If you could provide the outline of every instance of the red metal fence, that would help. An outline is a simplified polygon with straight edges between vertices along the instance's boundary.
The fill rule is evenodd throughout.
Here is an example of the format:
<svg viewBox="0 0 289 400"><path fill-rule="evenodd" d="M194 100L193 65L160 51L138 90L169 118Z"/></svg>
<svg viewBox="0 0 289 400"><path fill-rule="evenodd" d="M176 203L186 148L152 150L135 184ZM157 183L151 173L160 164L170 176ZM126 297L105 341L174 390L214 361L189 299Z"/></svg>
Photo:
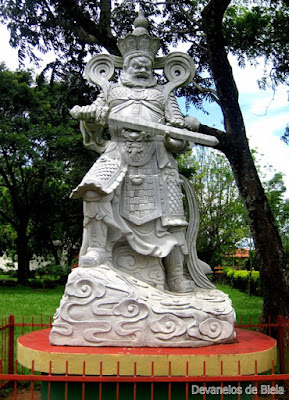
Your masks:
<svg viewBox="0 0 289 400"><path fill-rule="evenodd" d="M33 362L30 370L18 365L15 352L15 345L18 337L32 331L51 327L51 319L45 321L42 317L36 322L33 317L29 322L25 321L16 322L13 315L1 322L0 329L0 399L7 395L9 399L20 399L24 390L28 399L40 400L40 382L41 384L41 400L56 400L85 400L89 399L104 400L111 400L166 399L170 400L185 399L239 399L264 399L289 400L289 319L279 316L276 323L271 322L254 324L250 321L245 325L241 320L237 327L247 329L253 329L269 335L273 334L278 337L278 362L276 366L272 361L272 371L268 374L257 374L257 363L255 363L255 373L251 375L241 375L242 365L238 364L239 372L238 376L223 376L223 362L220 362L220 371L219 376L206 376L206 361L203 366L203 376L189 376L187 363L187 374L183 376L171 376L171 366L169 362L168 377L154 375L154 362L151 366L151 376L141 376L137 375L138 365L134 363L134 376L123 376L118 373L114 376L106 376L102 374L103 365L100 361L100 376L88 376L85 372L85 363L83 363L83 375L69 375L69 362L66 363L66 373L62 375L53 375L51 367L49 373L45 375L35 372Z"/></svg>

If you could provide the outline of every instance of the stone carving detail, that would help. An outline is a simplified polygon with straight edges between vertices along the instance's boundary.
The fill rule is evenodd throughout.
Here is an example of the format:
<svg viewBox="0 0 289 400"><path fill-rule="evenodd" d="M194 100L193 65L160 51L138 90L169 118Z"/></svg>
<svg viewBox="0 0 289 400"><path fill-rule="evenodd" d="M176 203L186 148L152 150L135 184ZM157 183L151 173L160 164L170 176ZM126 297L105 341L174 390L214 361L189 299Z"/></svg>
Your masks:
<svg viewBox="0 0 289 400"><path fill-rule="evenodd" d="M194 63L188 55L178 52L162 57L156 57L160 44L159 39L151 37L147 30L148 23L141 11L134 24L134 31L118 41L121 57L104 54L97 55L88 62L85 72L86 78L92 83L101 87L101 92L93 104L84 107L74 106L70 115L79 120L84 144L101 155L71 194L71 198L82 198L84 206L83 240L79 260L79 268L70 274L63 298L54 319L50 340L54 345L100 346L204 346L214 343L231 342L234 338L234 312L227 296L217 290L207 276L212 272L209 266L198 258L196 244L199 221L199 213L195 194L190 182L179 174L174 155L188 150L189 142L212 146L218 143L217 138L197 133L199 122L192 117L184 118L172 90L190 83L194 75ZM163 69L167 82L160 85L153 73L153 69ZM122 68L117 82L111 82L116 68ZM185 215L183 200L184 195L187 200L189 219Z"/></svg>
<svg viewBox="0 0 289 400"><path fill-rule="evenodd" d="M200 289L189 295L182 295L178 296L168 291L162 291L108 265L102 265L92 269L78 268L74 269L69 277L64 295L56 313L50 338L51 344L81 346L113 346L156 347L160 346L171 347L179 346L186 347L196 347L219 343L230 342L234 340L234 311L227 295L215 289Z"/></svg>
<svg viewBox="0 0 289 400"><path fill-rule="evenodd" d="M128 245L123 244L115 248L113 252L113 264L118 270L126 273L142 281L147 283L156 288L160 290L165 290L165 271L163 266L159 259L155 257L144 256L136 252Z"/></svg>

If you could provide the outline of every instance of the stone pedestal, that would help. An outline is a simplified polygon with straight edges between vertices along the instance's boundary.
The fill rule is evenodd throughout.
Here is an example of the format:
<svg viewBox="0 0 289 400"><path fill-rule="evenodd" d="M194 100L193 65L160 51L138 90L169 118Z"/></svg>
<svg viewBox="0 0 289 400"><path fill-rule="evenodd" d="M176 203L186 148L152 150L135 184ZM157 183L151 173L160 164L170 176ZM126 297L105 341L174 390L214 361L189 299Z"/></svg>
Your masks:
<svg viewBox="0 0 289 400"><path fill-rule="evenodd" d="M220 387L222 381L215 381L218 376L231 377L230 382L226 381L224 385L238 387L238 374L247 375L264 372L272 368L272 360L276 360L276 341L268 336L256 332L237 329L235 343L198 348L153 348L143 347L139 348L123 347L90 347L52 346L49 342L49 330L36 331L25 335L18 339L18 360L24 366L30 369L34 361L34 370L47 374L57 375L59 380L63 374L77 375L78 382L60 383L61 382L43 383L42 400L47 399L48 384L53 400L63 399L64 390L68 391L68 400L78 400L82 398L83 384L85 380L85 396L87 400L100 398L100 391L102 400L108 400L116 398L115 392L119 390L119 399L123 400L142 399L151 399L152 381L153 383L154 398L163 399L168 399L168 390L172 392L172 399L185 399L186 390L192 391L192 385L199 385L195 378L199 376L202 383L202 376L214 377L211 384L215 387ZM135 377L140 380L135 386L132 382ZM231 400L239 397L231 394L227 398ZM165 378L165 382L158 382L157 377ZM117 383L119 377L123 378L125 382ZM174 380L169 389L168 382Z"/></svg>
<svg viewBox="0 0 289 400"><path fill-rule="evenodd" d="M197 347L208 346L212 344L229 343L234 341L234 328L235 314L228 296L219 290L196 288L194 292L182 294L159 289L124 272L116 270L110 265L101 265L93 268L76 268L69 276L64 295L54 318L53 327L50 336L50 341L52 345L89 346L95 346L170 347Z"/></svg>

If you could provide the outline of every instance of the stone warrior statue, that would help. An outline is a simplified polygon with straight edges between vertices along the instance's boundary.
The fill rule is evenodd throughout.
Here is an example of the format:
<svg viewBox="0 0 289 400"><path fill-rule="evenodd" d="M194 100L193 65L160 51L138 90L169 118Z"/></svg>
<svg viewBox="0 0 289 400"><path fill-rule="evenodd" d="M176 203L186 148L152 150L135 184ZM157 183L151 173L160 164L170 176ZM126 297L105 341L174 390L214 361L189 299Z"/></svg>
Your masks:
<svg viewBox="0 0 289 400"><path fill-rule="evenodd" d="M173 154L187 150L189 141L213 147L217 142L215 138L197 133L198 121L193 118L183 118L173 93L174 89L191 81L195 72L192 59L185 54L177 52L164 57L156 57L159 46L159 40L150 36L147 30L147 21L141 12L135 22L135 30L123 39L119 39L118 44L122 57L98 54L88 62L85 73L88 80L102 88L101 93L93 104L85 107L75 106L71 111L72 116L80 121L84 142L87 146L101 154L81 182L72 192L72 198L82 198L84 205L84 233L78 268L73 269L68 278L64 295L56 312L50 336L50 343L54 345L87 346L178 347L198 347L218 343L231 343L234 339L234 326L235 314L228 296L214 288L206 274L210 272L209 266L197 258L196 239L198 228L198 210L194 192L189 182L179 174ZM168 82L162 85L158 84L152 69L163 69ZM110 83L115 67L122 69L118 83ZM186 196L190 217L185 218L182 189Z"/></svg>
<svg viewBox="0 0 289 400"><path fill-rule="evenodd" d="M141 14L135 21L135 30L125 38L119 40L118 45L123 58L123 70L118 83L107 83L103 91L92 105L83 107L74 107L71 111L72 116L80 121L85 144L102 154L92 167L72 194L72 198L82 197L84 202L84 228L83 241L79 261L80 267L93 267L112 259L113 250L115 246L125 242L138 254L155 257L162 260L166 274L166 282L170 291L183 292L193 291L195 284L191 277L184 277L184 260L189 251L186 239L186 230L188 223L185 219L180 178L173 154L188 150L188 140L171 137L168 127L197 129L198 121L192 118L188 121L183 118L172 90L173 88L192 78L193 66L189 58L185 58L187 71L178 52L174 68L186 70L185 76L179 77L181 71L176 71L175 84L170 87L159 85L153 73L156 54L159 48L159 40L148 35L146 18ZM191 267L199 269L205 283L210 286L202 270L204 266L210 273L210 268L198 260L199 264ZM159 124L160 135L151 131L149 123ZM95 74L95 66L89 65L87 69L88 78L92 81L91 75ZM102 137L105 128L108 128L111 140L105 142ZM99 62L99 56L96 57L91 63ZM142 123L141 129L137 128L137 123ZM110 122L114 115L115 124ZM125 127L122 120L128 122ZM102 87L104 82L98 82Z"/></svg>

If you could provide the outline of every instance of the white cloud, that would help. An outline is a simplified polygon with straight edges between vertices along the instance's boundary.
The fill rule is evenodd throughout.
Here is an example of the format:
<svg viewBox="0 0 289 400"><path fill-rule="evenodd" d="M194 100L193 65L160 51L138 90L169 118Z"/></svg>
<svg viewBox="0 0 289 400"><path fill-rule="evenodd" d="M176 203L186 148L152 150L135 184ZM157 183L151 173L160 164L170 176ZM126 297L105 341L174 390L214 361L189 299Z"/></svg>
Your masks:
<svg viewBox="0 0 289 400"><path fill-rule="evenodd" d="M12 48L9 44L10 35L5 25L0 25L1 48L0 57L0 62L4 62L7 68L14 71L19 68L18 53L17 49ZM55 60L56 57L53 51L49 51L48 53L44 54L36 51L36 54L40 59L41 68L37 69L36 67L30 65L28 57L24 62L27 68L32 67L35 71L43 69L47 64Z"/></svg>
<svg viewBox="0 0 289 400"><path fill-rule="evenodd" d="M257 149L259 156L260 154L259 162L265 172L267 171L266 167L271 165L276 172L282 172L284 175L284 182L287 189L285 196L289 198L289 146L280 140L279 136L273 133L277 131L284 131L284 127L288 121L288 115L284 114L283 115L267 118L256 119L254 122L247 124L247 134L251 148ZM266 178L270 179L273 175L269 172Z"/></svg>
<svg viewBox="0 0 289 400"><path fill-rule="evenodd" d="M16 70L18 67L18 54L17 50L12 48L9 44L10 35L9 34L5 26L0 24L1 49L0 56L0 61L5 63L8 68L12 70Z"/></svg>
<svg viewBox="0 0 289 400"><path fill-rule="evenodd" d="M273 90L270 86L265 90L260 90L257 83L257 80L262 78L263 72L263 62L260 58L257 66L253 66L248 63L244 69L239 67L235 58L229 55L229 59L232 66L235 80L239 91L241 107L245 109L246 113L250 113L259 116L266 115L270 112L284 108L288 111L289 106L288 99L289 88L285 85L279 85Z"/></svg>
<svg viewBox="0 0 289 400"><path fill-rule="evenodd" d="M239 68L236 61L233 57L229 57L239 92L241 109L243 113L247 134L251 148L257 149L259 154L263 156L260 159L260 164L264 166L264 173L267 165L271 165L276 172L282 172L284 175L284 180L287 190L286 197L289 197L289 146L282 142L280 138L283 134L286 126L289 122L289 111L288 86L284 85L280 85L273 91L270 87L265 90L260 90L256 81L262 77L263 69L263 63L261 59L256 67L249 64L244 68ZM268 174L268 180L272 175Z"/></svg>
<svg viewBox="0 0 289 400"><path fill-rule="evenodd" d="M246 93L254 93L259 90L257 80L262 77L262 68L260 63L255 67L247 63L246 67L239 67L238 63L235 57L229 54L229 61L233 69L233 75L238 87L239 92Z"/></svg>
<svg viewBox="0 0 289 400"><path fill-rule="evenodd" d="M289 146L282 142L280 138L283 134L286 126L289 122L288 86L284 85L277 86L275 94L271 87L266 90L260 90L256 81L262 77L263 69L261 61L257 67L252 66L248 64L245 69L239 67L236 61L233 57L229 57L233 70L234 77L239 91L239 101L242 112L251 149L256 149L261 156L259 163L263 167L262 173L267 173L266 179L270 179L272 175L266 167L271 165L276 172L282 172L284 175L284 180L287 190L285 196L289 198ZM207 116L192 107L190 113L194 115L203 123L222 129L222 116L220 112L220 108L214 102L204 106L211 113Z"/></svg>
<svg viewBox="0 0 289 400"><path fill-rule="evenodd" d="M271 114L275 111L280 112L282 108L286 109L288 115L288 96L286 88L283 86L276 89L275 94L269 91L264 93L264 96L260 95L253 103L250 112L257 116L265 116Z"/></svg>

